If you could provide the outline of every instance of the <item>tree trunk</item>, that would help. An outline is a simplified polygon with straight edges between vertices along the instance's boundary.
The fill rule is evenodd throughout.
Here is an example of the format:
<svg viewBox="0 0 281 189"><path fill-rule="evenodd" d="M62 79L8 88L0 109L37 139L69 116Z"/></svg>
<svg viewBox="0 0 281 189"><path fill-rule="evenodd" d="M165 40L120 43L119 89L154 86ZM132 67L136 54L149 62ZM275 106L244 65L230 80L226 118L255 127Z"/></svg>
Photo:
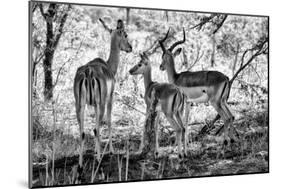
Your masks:
<svg viewBox="0 0 281 189"><path fill-rule="evenodd" d="M157 113L155 110L158 102L158 99L155 98L155 92L153 89L152 94L152 96L150 108L149 113L147 116L145 123L143 135L142 144L142 155L146 157L146 158L150 158L154 159L155 145L156 141L155 120Z"/></svg>
<svg viewBox="0 0 281 189"><path fill-rule="evenodd" d="M46 32L46 47L44 51L44 58L43 62L44 74L44 95L45 101L48 101L52 99L53 95L53 86L52 69L52 65L55 51L61 36L63 32L62 30L64 26L68 13L70 9L70 5L69 4L68 8L60 18L56 16L59 8L58 8L57 4L51 3L50 4L48 8L47 13L44 12L42 3L39 5L40 11L42 15L46 22L47 31ZM56 32L53 29L53 24L55 23L59 23L59 26Z"/></svg>
<svg viewBox="0 0 281 189"><path fill-rule="evenodd" d="M52 69L52 65L54 54L54 50L50 51L46 50L49 52L45 52L45 58L43 62L44 72L44 78L45 82L44 89L44 94L45 100L49 100L52 99L53 95L52 89L53 87Z"/></svg>
<svg viewBox="0 0 281 189"><path fill-rule="evenodd" d="M130 21L130 8L126 8L126 24L129 25Z"/></svg>
<svg viewBox="0 0 281 189"><path fill-rule="evenodd" d="M166 21L169 22L169 18L168 11L165 11L165 13Z"/></svg>

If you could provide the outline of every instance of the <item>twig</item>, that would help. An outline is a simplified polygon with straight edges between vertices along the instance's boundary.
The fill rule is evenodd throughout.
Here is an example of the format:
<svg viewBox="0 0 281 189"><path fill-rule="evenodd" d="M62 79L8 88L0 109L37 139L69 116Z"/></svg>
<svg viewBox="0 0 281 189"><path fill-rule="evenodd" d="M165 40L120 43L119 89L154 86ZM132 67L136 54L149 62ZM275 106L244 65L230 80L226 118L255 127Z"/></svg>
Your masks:
<svg viewBox="0 0 281 189"><path fill-rule="evenodd" d="M216 14L212 14L212 15L208 17L204 17L201 22L194 26L189 29L193 29L197 28L198 30L202 30L201 29L203 26L204 25L209 22L211 22L212 19L216 16L218 15Z"/></svg>
<svg viewBox="0 0 281 189"><path fill-rule="evenodd" d="M98 171L103 158L106 150L109 143L109 140L108 140L104 148L104 150L102 154L101 159L100 159L97 167L95 172L94 173L92 180L91 178L92 182L95 180L96 175Z"/></svg>
<svg viewBox="0 0 281 189"><path fill-rule="evenodd" d="M42 52L40 56L36 57L34 61L33 62L32 72L32 76L34 76L35 70L36 67L39 62L41 61L45 54Z"/></svg>
<svg viewBox="0 0 281 189"><path fill-rule="evenodd" d="M55 174L54 176L55 172L54 174L55 165L54 160L55 162L55 147L56 149L55 145L56 135L55 137L56 127L56 117L55 104L54 106L55 102L56 101L53 101L52 106L53 122L53 131L52 135L53 133L52 149L52 180L51 182L54 186L54 178Z"/></svg>
<svg viewBox="0 0 281 189"><path fill-rule="evenodd" d="M74 56L73 56L63 63L61 67L59 69L57 74L56 79L53 85L53 89L52 89L53 91L56 86L58 82L59 78L60 75L62 70L66 64L67 63L73 60L75 56L76 58L78 54L84 41L85 37L85 35L79 46L77 49L77 50Z"/></svg>
<svg viewBox="0 0 281 189"><path fill-rule="evenodd" d="M62 31L64 27L66 20L68 16L68 13L71 7L71 5L69 4L66 11L63 15L60 22L59 29L57 31L58 34L55 36L55 38L53 46L54 47L56 48L57 45L61 36L63 33L63 31Z"/></svg>
<svg viewBox="0 0 281 189"><path fill-rule="evenodd" d="M214 30L213 34L214 34L221 28L227 17L227 15L224 15L224 17L220 23L216 24L217 28Z"/></svg>
<svg viewBox="0 0 281 189"><path fill-rule="evenodd" d="M197 52L196 57L194 61L187 70L188 70L188 71L192 69L192 67L194 67L195 66L198 61L199 63L199 60L203 57L204 53L203 51L201 55L200 56L200 52L201 48L200 45L197 45Z"/></svg>
<svg viewBox="0 0 281 189"><path fill-rule="evenodd" d="M144 178L145 162L141 162L141 171L142 169L141 174L141 180L145 179Z"/></svg>
<svg viewBox="0 0 281 189"><path fill-rule="evenodd" d="M119 181L122 181L122 158L123 160L122 154L120 158L119 156L119 152L117 155L118 172Z"/></svg>
<svg viewBox="0 0 281 189"><path fill-rule="evenodd" d="M45 180L45 186L49 185L48 184L48 163L49 165L48 158L48 154L45 154L46 158L46 162L45 169L46 174L44 175L46 175Z"/></svg>
<svg viewBox="0 0 281 189"><path fill-rule="evenodd" d="M255 68L254 69L253 65L249 65L253 70L261 81L261 78L259 74Z"/></svg>
<svg viewBox="0 0 281 189"><path fill-rule="evenodd" d="M140 110L139 110L136 108L126 103L121 99L121 102L122 104L127 106L140 113L144 115L146 115L146 113L145 113Z"/></svg>
<svg viewBox="0 0 281 189"><path fill-rule="evenodd" d="M213 31L213 35L214 34L221 28L225 21L227 17L227 15L225 14L212 14L211 16L207 16L203 17L201 22L200 22L196 25L190 28L191 29L198 28L196 29L201 30L203 26L207 24L207 23L211 23L211 24L215 25L216 29ZM218 23L215 19L215 18L220 19L220 16L224 16L223 17Z"/></svg>
<svg viewBox="0 0 281 189"><path fill-rule="evenodd" d="M94 181L93 177L94 179L95 167L95 156L93 156L93 164L92 169L91 180L92 184Z"/></svg>
<svg viewBox="0 0 281 189"><path fill-rule="evenodd" d="M46 21L46 13L44 13L43 6L43 4L41 3L38 5L40 10L41 14Z"/></svg>
<svg viewBox="0 0 281 189"><path fill-rule="evenodd" d="M126 182L128 178L128 174L129 160L129 143L127 139L127 144L126 159L126 167L125 176L125 180Z"/></svg>

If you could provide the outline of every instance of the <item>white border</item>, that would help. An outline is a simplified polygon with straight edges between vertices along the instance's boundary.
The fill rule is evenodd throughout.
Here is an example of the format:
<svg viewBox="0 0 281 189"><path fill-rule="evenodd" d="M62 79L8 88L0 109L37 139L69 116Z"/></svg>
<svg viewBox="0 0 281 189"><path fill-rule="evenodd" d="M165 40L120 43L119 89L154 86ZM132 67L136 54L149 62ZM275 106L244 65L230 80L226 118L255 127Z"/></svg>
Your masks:
<svg viewBox="0 0 281 189"><path fill-rule="evenodd" d="M0 188L27 188L28 170L27 145L28 147L28 100L28 61L28 39L28 4L27 0L9 0L1 2L1 26L0 30L1 34L1 40L0 44L1 50L1 63L0 67L1 71L0 77L1 85L1 101L0 148L1 152L0 159ZM280 154L280 142L279 138L281 126L278 118L279 114L278 110L280 106L280 102L278 94L280 95L280 87L279 76L281 61L279 57L280 51L280 37L281 33L280 28L281 11L277 1L247 0L233 0L229 1L223 0L198 0L192 1L184 0L160 1L143 0L66 0L60 0L63 2L88 3L111 5L142 7L173 9L179 9L203 11L257 14L266 15L270 15L270 52L271 50L270 59L270 123L270 174L233 176L204 178L144 182L85 186L79 186L79 188L87 188L91 187L108 189L114 187L115 189L136 188L141 188L145 187L152 188L218 188L263 188L280 186L280 163L281 159Z"/></svg>

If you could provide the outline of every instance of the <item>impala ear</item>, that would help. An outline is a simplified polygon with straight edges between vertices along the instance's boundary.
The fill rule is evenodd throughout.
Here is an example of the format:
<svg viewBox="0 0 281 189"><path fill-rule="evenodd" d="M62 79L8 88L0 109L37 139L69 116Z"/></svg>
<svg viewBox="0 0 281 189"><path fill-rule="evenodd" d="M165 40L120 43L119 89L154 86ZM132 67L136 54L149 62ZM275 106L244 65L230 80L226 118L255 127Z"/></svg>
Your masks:
<svg viewBox="0 0 281 189"><path fill-rule="evenodd" d="M178 56L181 52L182 50L182 48L178 48L173 54L174 57Z"/></svg>
<svg viewBox="0 0 281 189"><path fill-rule="evenodd" d="M122 20L120 18L117 22L117 29L121 29L119 30L124 29L124 24Z"/></svg>

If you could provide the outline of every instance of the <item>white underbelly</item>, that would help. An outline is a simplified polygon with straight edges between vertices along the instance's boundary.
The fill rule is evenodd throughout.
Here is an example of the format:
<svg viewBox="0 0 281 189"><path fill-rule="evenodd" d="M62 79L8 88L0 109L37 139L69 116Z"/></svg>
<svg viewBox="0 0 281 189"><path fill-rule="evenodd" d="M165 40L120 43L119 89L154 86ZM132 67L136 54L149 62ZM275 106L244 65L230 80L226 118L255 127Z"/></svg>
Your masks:
<svg viewBox="0 0 281 189"><path fill-rule="evenodd" d="M207 91L208 93L208 88L206 87L179 87L182 93L184 93L187 98L188 103L189 102L202 103L207 102L209 101L209 97Z"/></svg>

